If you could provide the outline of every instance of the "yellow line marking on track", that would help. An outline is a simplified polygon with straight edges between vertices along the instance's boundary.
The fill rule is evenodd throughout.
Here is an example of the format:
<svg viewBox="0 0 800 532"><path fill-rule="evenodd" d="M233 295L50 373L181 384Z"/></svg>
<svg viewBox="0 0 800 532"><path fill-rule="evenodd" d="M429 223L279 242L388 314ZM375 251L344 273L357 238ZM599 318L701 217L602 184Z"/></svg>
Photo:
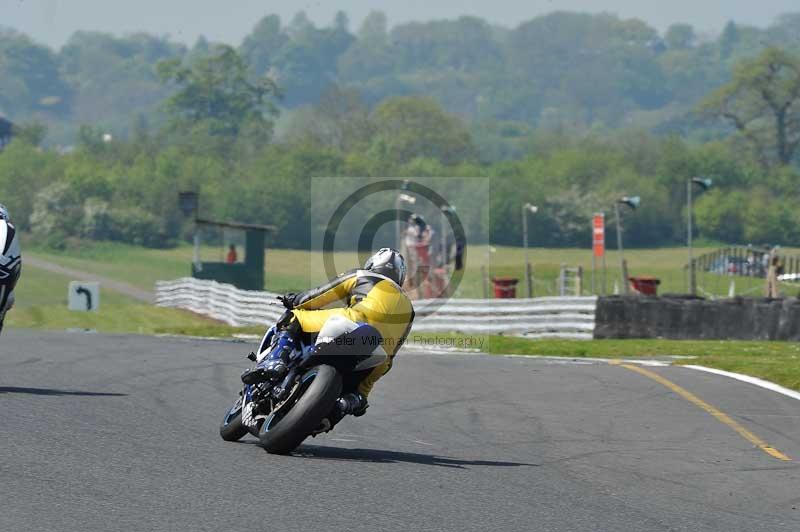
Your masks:
<svg viewBox="0 0 800 532"><path fill-rule="evenodd" d="M769 455L783 461L793 461L790 457L771 446L726 414L675 383L650 370L630 364L618 363L614 364L612 365L617 365L636 372L651 379L656 381L713 416L720 421L731 428L745 439Z"/></svg>

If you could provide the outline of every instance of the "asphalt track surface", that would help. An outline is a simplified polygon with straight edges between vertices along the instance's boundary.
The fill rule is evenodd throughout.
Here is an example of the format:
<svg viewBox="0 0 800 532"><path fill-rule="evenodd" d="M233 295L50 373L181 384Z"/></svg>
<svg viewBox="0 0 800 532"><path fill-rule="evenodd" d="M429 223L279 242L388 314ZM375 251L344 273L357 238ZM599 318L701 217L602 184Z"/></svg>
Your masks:
<svg viewBox="0 0 800 532"><path fill-rule="evenodd" d="M392 372L376 386L367 417L344 420L333 433L308 441L294 457L269 456L249 438L240 443L224 443L217 434L220 418L235 395L248 344L188 339L10 331L0 338L0 531L311 530L329 531L426 530L649 531L800 531L800 402L738 381L677 367L649 368L710 403L795 461L780 461L753 446L732 429L654 380L625 368L599 363L572 364L525 358L401 354Z"/></svg>

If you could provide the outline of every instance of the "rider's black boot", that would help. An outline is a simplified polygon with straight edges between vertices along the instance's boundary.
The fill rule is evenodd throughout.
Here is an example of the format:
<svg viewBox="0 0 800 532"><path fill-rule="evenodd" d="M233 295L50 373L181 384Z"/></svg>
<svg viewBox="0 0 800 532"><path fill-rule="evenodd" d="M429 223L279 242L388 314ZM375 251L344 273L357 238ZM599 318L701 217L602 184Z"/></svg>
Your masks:
<svg viewBox="0 0 800 532"><path fill-rule="evenodd" d="M324 419L319 427L312 432L313 437L324 432L328 432L347 415L353 415L357 417L364 415L369 405L366 397L358 392L346 394L338 399L331 413Z"/></svg>
<svg viewBox="0 0 800 532"><path fill-rule="evenodd" d="M357 417L364 415L369 405L366 397L362 394L358 392L346 394L338 399L337 402L338 409L342 412L343 415L353 415Z"/></svg>

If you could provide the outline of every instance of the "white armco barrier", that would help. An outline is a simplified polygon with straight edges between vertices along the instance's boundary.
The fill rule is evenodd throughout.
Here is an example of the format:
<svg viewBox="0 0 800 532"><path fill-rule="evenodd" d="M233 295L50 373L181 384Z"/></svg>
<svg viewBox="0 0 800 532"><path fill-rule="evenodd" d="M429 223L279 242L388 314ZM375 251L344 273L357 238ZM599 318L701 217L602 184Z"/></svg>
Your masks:
<svg viewBox="0 0 800 532"><path fill-rule="evenodd" d="M231 285L205 280L190 278L183 278L173 281L157 281L156 286L155 302L156 306L183 308L224 322L232 326L255 325L266 325L277 320L283 314L284 308L276 299L279 294L257 291L240 290Z"/></svg>
<svg viewBox="0 0 800 532"><path fill-rule="evenodd" d="M531 299L475 299L419 300L414 302L416 316L412 331L417 332L457 332L473 334L507 334L538 338L565 338L592 339L594 329L596 297L544 297ZM191 278L156 282L156 306L183 308L236 326L249 325L268 325L279 318L284 309L276 300L277 294L268 292L239 290L231 285Z"/></svg>
<svg viewBox="0 0 800 532"><path fill-rule="evenodd" d="M545 297L529 299L466 299L426 300L414 301L416 316L413 332L445 332L450 331L474 334L498 334L521 335L534 338L567 338L592 339L595 319L596 297Z"/></svg>

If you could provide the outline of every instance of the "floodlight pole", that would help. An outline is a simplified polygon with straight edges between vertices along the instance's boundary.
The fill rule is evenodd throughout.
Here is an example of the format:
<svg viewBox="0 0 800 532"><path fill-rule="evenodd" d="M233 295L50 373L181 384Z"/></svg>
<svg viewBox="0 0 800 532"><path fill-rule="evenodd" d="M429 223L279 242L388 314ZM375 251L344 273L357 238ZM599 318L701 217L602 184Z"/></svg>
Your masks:
<svg viewBox="0 0 800 532"><path fill-rule="evenodd" d="M693 259L692 210L692 199L693 201L692 190L693 180L689 179L687 182L687 196L688 200L687 217L687 236L688 258L689 280L689 292L692 296L696 294L696 273Z"/></svg>
<svg viewBox="0 0 800 532"><path fill-rule="evenodd" d="M528 225L527 212L535 213L538 211L538 208L530 203L526 203L522 207L523 242L525 258L525 274L527 293L528 298L533 298L533 290L531 268L529 257Z"/></svg>
<svg viewBox="0 0 800 532"><path fill-rule="evenodd" d="M712 180L707 178L694 177L687 180L687 236L688 258L689 291L691 295L696 295L697 290L696 273L696 269L693 257L693 184L699 185L702 189L706 190L712 185Z"/></svg>
<svg viewBox="0 0 800 532"><path fill-rule="evenodd" d="M440 252L441 256L441 264L442 270L446 272L448 267L448 260L446 232L447 217L446 212L447 207L443 206L441 209L441 235L440 233L441 248Z"/></svg>
<svg viewBox="0 0 800 532"><path fill-rule="evenodd" d="M628 286L627 279L625 279L625 270L623 252L622 232L621 215L620 217L619 201L616 201L614 205L615 209L615 215L617 239L617 246L619 258L620 270L620 274L622 281L622 293L627 296L628 293Z"/></svg>
<svg viewBox="0 0 800 532"><path fill-rule="evenodd" d="M441 248L442 268L445 274L449 274L449 254L450 248L447 241L447 228L450 222L447 214L452 214L456 210L454 206L447 204L440 207L441 215L441 233L440 237L441 241Z"/></svg>
<svg viewBox="0 0 800 532"><path fill-rule="evenodd" d="M400 205L402 200L404 202L404 192L409 189L409 180L404 180L400 188L401 192L398 193L395 203L396 233L396 245L395 249L402 252L402 225Z"/></svg>

